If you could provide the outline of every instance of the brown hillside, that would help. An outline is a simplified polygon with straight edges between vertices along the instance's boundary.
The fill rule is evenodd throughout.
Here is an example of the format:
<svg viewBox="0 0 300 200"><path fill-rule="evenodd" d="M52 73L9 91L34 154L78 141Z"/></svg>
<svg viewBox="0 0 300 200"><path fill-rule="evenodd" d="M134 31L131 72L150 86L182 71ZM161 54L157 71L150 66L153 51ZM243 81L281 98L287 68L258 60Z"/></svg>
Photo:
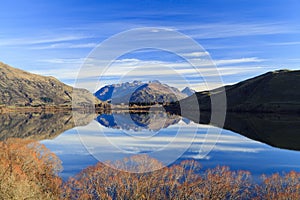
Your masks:
<svg viewBox="0 0 300 200"><path fill-rule="evenodd" d="M96 103L100 103L100 101L95 99L93 95L87 90L83 89L77 89L67 85L61 82L53 77L48 77L34 74L18 69L12 67L0 62L0 105L5 106L31 106L54 105L65 105L72 106L72 100L73 92L76 92L77 96L76 101L76 105L82 105L91 104Z"/></svg>

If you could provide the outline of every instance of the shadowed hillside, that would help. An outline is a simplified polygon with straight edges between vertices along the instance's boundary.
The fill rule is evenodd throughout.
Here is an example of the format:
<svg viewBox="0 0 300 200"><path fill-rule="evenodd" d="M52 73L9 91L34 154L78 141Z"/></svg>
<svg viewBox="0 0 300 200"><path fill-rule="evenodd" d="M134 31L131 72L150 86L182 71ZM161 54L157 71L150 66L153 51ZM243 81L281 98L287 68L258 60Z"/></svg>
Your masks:
<svg viewBox="0 0 300 200"><path fill-rule="evenodd" d="M264 112L275 113L282 112L289 113L291 112L296 113L300 113L300 92L299 88L300 84L300 71L279 70L279 71L270 72L238 83L233 85L225 86L225 88L227 99L227 111L238 112ZM197 92L196 96L199 102L200 110L211 110L211 96L218 95L223 92L220 88L209 91ZM192 96L180 101L180 105L184 107L184 109L191 110L195 109L195 103L192 104L194 96ZM174 107L178 107L178 104Z"/></svg>

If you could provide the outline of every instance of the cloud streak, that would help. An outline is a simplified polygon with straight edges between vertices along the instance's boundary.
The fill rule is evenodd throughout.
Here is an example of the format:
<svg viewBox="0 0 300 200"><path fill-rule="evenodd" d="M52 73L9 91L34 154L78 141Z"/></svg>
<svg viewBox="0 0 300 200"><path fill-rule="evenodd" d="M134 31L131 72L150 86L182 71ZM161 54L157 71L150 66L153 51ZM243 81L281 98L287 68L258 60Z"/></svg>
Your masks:
<svg viewBox="0 0 300 200"><path fill-rule="evenodd" d="M81 34L75 35L67 34L63 35L53 34L55 35L51 35L42 37L33 38L33 37L14 38L10 38L8 37L4 39L0 40L0 46L28 46L30 49L30 46L35 45L47 44L50 45L46 47L51 48L59 48L69 43L64 43L62 42L74 41L78 41L86 39L94 38L93 36L89 35L79 35Z"/></svg>
<svg viewBox="0 0 300 200"><path fill-rule="evenodd" d="M188 33L191 37L200 39L221 38L239 37L246 36L269 35L281 34L294 33L299 33L299 26L290 26L285 23L259 23L208 23L199 25L183 26L178 28L178 30Z"/></svg>
<svg viewBox="0 0 300 200"><path fill-rule="evenodd" d="M53 49L74 49L89 48L94 48L99 44L90 42L91 43L80 43L76 44L72 43L55 43L46 45L38 46L31 47L30 49L40 50Z"/></svg>

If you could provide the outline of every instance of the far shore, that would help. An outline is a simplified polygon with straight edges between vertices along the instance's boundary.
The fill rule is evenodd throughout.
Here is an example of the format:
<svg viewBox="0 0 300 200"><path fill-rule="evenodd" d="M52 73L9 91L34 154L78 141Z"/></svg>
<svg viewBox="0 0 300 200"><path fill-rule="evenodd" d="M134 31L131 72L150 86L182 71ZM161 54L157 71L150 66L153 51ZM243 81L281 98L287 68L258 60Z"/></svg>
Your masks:
<svg viewBox="0 0 300 200"><path fill-rule="evenodd" d="M97 105L93 106L83 106L74 108L70 105L53 105L31 106L16 106L8 105L10 106L0 105L0 114L9 113L47 113L68 112L74 112L74 111L82 113L100 113L123 112L157 112L164 111L169 112L175 114L181 115L181 111L180 107L176 106L163 105L159 104L149 105L120 105L108 104L108 106L102 107ZM235 110L227 109L225 113L238 113L243 114L241 113L264 114L262 113L269 114L300 114L298 110L278 110L280 111L274 110ZM196 109L184 109L186 113L194 113ZM211 110L201 109L200 107L199 112L204 113L211 112Z"/></svg>
<svg viewBox="0 0 300 200"><path fill-rule="evenodd" d="M86 107L80 107L72 108L72 106L70 105L52 105L32 106L13 106L11 105L7 106L1 105L0 108L0 114L9 113L13 113L36 112L40 113L41 112L47 113L66 112L78 111L79 112L90 112L94 111L99 112L108 111L111 109L108 107L104 108L96 106L94 107L90 107L84 106Z"/></svg>
<svg viewBox="0 0 300 200"><path fill-rule="evenodd" d="M90 112L100 113L121 112L147 112L151 111L156 112L165 110L163 106L158 104L154 105L150 105L140 106L135 105L131 106L127 105L112 105L110 104L109 106L104 108L99 106L95 105L95 107L88 107L90 106L72 108L72 106L70 105L53 105L31 106L16 106L8 105L10 106L1 105L0 108L0 114L9 113L30 113L28 112L37 113L49 113L66 112L70 112L75 111L87 113Z"/></svg>

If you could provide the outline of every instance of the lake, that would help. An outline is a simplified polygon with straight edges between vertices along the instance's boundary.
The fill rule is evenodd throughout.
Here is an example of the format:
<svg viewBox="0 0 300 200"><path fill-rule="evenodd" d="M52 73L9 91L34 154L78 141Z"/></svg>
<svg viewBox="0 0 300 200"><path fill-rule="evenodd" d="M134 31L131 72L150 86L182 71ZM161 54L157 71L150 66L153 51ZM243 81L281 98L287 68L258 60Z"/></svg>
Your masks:
<svg viewBox="0 0 300 200"><path fill-rule="evenodd" d="M196 119L191 116L183 117L169 113L154 111L156 112L116 112L105 114L92 115L82 114L82 123L75 125L71 113L46 113L1 114L0 140L10 137L30 138L38 139L60 158L64 169L60 175L65 179L78 173L83 169L100 161L116 161L134 155L146 154L160 161L165 165L171 165L187 159L197 159L202 165L203 169L224 165L228 166L233 170L246 170L251 172L254 178L261 175L293 170L300 171L300 117L296 116L272 114L228 114L223 128L219 128L218 124L210 125L207 118Z"/></svg>
<svg viewBox="0 0 300 200"><path fill-rule="evenodd" d="M226 165L235 170L247 170L251 172L254 177L263 174L294 170L300 171L300 122L298 116L279 115L271 114L266 115L248 114L249 115L228 114L224 125L224 129L206 124L199 124L187 118L162 112L137 113L119 112L121 113L103 114L99 115L88 125L75 128L64 132L54 139L50 140L44 140L43 143L60 157L63 162L64 170L61 175L65 178L78 172L82 169L99 161L118 160L137 154L146 154L157 159L167 165L178 162L185 159L194 159L199 160L202 164L203 168L210 168L219 165ZM210 129L209 133L206 132Z"/></svg>

